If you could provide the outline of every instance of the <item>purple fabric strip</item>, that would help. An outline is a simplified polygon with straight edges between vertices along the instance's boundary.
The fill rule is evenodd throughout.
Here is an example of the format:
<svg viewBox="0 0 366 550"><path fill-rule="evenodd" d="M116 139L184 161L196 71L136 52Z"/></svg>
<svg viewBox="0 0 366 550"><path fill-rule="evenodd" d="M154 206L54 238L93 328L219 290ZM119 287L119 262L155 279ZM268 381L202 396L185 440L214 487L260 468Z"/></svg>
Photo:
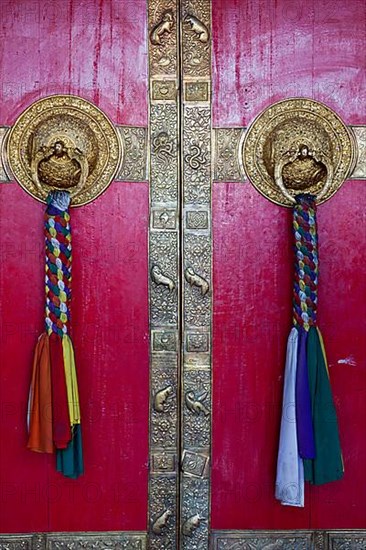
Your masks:
<svg viewBox="0 0 366 550"><path fill-rule="evenodd" d="M301 327L299 328L298 357L298 361L296 375L296 420L297 430L298 450L299 454L302 458L313 459L316 455L313 427L311 403L307 364L307 339L308 333Z"/></svg>

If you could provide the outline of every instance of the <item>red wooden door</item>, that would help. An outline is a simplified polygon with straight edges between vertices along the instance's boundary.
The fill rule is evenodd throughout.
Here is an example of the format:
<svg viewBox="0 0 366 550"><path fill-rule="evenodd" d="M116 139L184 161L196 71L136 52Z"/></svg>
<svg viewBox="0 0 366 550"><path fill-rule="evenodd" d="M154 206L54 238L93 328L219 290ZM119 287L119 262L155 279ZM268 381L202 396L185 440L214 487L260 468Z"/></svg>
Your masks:
<svg viewBox="0 0 366 550"><path fill-rule="evenodd" d="M147 265L147 244L149 209L147 181L129 183L113 182L98 200L84 207L72 210L74 263L73 272L73 333L79 377L84 441L85 475L76 480L68 480L55 472L54 457L29 452L26 448L26 404L34 346L43 326L43 248L42 221L44 206L30 197L15 183L0 183L1 402L0 468L2 481L0 532L91 531L146 531L148 494L148 425L149 379ZM85 2L33 0L3 0L1 4L1 47L0 60L2 80L0 118L1 126L12 125L20 113L37 99L54 94L73 94L81 96L102 109L115 124L146 127L148 114L147 83L146 1L140 0L119 2L94 0Z"/></svg>
<svg viewBox="0 0 366 550"><path fill-rule="evenodd" d="M290 212L265 200L247 181L243 183L218 182L213 184L213 259L214 289L213 312L213 412L212 525L213 530L286 529L339 529L364 528L366 524L366 450L364 434L366 426L365 317L366 304L364 247L366 237L364 207L366 196L365 181L348 181L330 201L319 207L320 271L319 322L323 330L328 353L331 381L338 414L345 467L345 479L324 486L307 488L304 509L284 507L273 498L281 411L286 340L291 322L292 245ZM337 112L348 125L364 125L366 121L365 98L365 5L363 1L294 3L286 0L268 1L212 0L213 26L213 125L222 128L247 127L262 110L280 99L302 96L322 101Z"/></svg>
<svg viewBox="0 0 366 550"><path fill-rule="evenodd" d="M97 539L96 544L116 548L144 548L148 528L151 549L206 550L211 543L218 550L254 547L272 543L267 533L260 543L250 530L364 529L366 508L365 479L365 316L366 296L363 252L366 237L363 207L366 191L364 181L349 180L319 211L321 277L319 319L327 347L346 470L343 481L307 490L305 509L284 508L273 499L280 418L286 338L291 322L291 288L292 262L290 212L265 200L245 179L235 158L243 131L263 109L279 99L303 95L327 103L349 125L365 126L365 4L360 0L298 4L285 0L123 0L53 0L2 0L0 8L2 26L0 126L10 126L33 101L52 94L76 94L99 106L115 124L149 130L149 181L116 181L94 202L72 211L74 259L72 322L78 368L84 433L85 475L75 482L56 475L53 458L26 451L26 414L33 348L43 325L43 206L28 196L14 183L0 182L0 324L1 347L0 532L115 531L140 532L140 539ZM52 539L44 538L41 547L54 548Z"/></svg>

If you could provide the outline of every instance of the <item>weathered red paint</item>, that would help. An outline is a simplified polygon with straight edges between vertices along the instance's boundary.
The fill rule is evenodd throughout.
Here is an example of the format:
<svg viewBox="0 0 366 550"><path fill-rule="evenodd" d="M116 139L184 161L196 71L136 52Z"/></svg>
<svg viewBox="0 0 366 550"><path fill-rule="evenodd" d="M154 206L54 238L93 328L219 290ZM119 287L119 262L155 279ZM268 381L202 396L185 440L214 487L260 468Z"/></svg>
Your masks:
<svg viewBox="0 0 366 550"><path fill-rule="evenodd" d="M273 499L281 407L286 339L291 325L291 279L292 275L291 216L290 211L267 202L250 184L214 184L213 197L214 283L213 354L213 456L212 479L212 529L231 529L361 528L365 526L366 504L366 372L364 367L366 355L366 306L364 249L366 245L365 214L366 187L364 182L346 182L337 194L318 210L320 254L319 326L323 331L330 365L331 381L337 407L346 472L343 480L325 486L306 488L306 509L283 507ZM325 102L349 124L366 124L365 101L365 59L364 52L366 9L364 1L295 3L289 0L265 1L213 0L213 78L214 122L216 126L247 126L261 110L277 100L293 96L306 96Z"/></svg>
<svg viewBox="0 0 366 550"><path fill-rule="evenodd" d="M72 322L80 389L85 459L85 475L75 481L67 480L55 471L54 458L26 451L26 404L35 342L43 327L43 205L32 199L16 184L0 184L0 227L1 409L0 469L1 475L0 532L110 530L146 530L147 505L148 423L148 308L147 279L148 183L114 183L94 203L71 211L74 249ZM0 62L3 83L0 107L0 125L12 124L17 116L36 99L55 93L77 94L92 101L106 112L114 123L137 125L147 124L146 0L123 1L52 1L4 0L0 3L2 43Z"/></svg>
<svg viewBox="0 0 366 550"><path fill-rule="evenodd" d="M95 103L117 124L147 125L147 52L146 29L146 0L78 0L1 0L0 7L1 24L0 33L1 40L0 59L2 80L1 113L1 124L12 124L15 118L31 103L40 97L62 93L79 95Z"/></svg>

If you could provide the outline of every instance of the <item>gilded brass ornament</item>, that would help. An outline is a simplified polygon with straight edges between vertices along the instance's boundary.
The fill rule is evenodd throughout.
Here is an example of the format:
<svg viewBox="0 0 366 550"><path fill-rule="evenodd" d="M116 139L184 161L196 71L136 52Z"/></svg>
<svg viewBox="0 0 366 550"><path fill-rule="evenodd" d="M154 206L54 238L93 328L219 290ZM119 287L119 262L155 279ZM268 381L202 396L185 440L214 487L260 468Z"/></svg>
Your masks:
<svg viewBox="0 0 366 550"><path fill-rule="evenodd" d="M223 182L242 182L245 178L242 168L240 149L245 132L245 128L214 128L214 181Z"/></svg>
<svg viewBox="0 0 366 550"><path fill-rule="evenodd" d="M238 550L250 548L254 548L262 550L272 550L275 548L285 548L289 550L362 550L366 547L366 530L349 530L330 531L320 530L316 531L310 530L282 531L278 530L262 531L258 530L254 531L214 531L212 534L212 550Z"/></svg>
<svg viewBox="0 0 366 550"><path fill-rule="evenodd" d="M299 193L308 193L316 195L319 203L326 201L336 192L353 170L356 156L355 142L351 133L336 113L323 104L306 98L293 98L273 104L259 115L247 131L241 153L243 159L244 169L249 179L259 192L276 204L291 207L295 201L295 195Z"/></svg>
<svg viewBox="0 0 366 550"><path fill-rule="evenodd" d="M90 202L99 196L109 185L115 176L120 165L123 148L117 131L104 113L91 103L77 96L65 95L57 95L44 98L34 103L20 115L11 130L7 142L7 154L10 170L23 189L36 199L44 202L51 189L68 189L72 198L71 206L80 206Z"/></svg>
<svg viewBox="0 0 366 550"><path fill-rule="evenodd" d="M101 550L147 550L147 537L146 533L129 531L130 532L116 532L69 532L55 533L35 534L31 533L27 534L0 534L0 550Z"/></svg>
<svg viewBox="0 0 366 550"><path fill-rule="evenodd" d="M160 390L155 394L154 401L154 405L153 405L156 412L162 412L160 413L166 412L169 406L169 398L173 393L173 389L172 385L169 385L164 388Z"/></svg>
<svg viewBox="0 0 366 550"><path fill-rule="evenodd" d="M123 155L118 172L115 178L116 181L131 182L141 182L147 180L147 129L142 127L122 126L117 126L116 128L119 133L122 144Z"/></svg>
<svg viewBox="0 0 366 550"><path fill-rule="evenodd" d="M175 288L175 283L172 278L171 278L162 272L161 268L157 265L156 264L152 266L151 271L151 277L154 282L157 286L162 285L168 288L171 293Z"/></svg>
<svg viewBox="0 0 366 550"><path fill-rule="evenodd" d="M358 152L358 159L354 170L351 176L352 179L366 179L366 126L356 126L351 128L356 140Z"/></svg>
<svg viewBox="0 0 366 550"><path fill-rule="evenodd" d="M209 462L209 457L206 455L198 453L191 451L184 450L183 452L181 466L183 471L187 474L198 477L202 477L207 474L207 470Z"/></svg>
<svg viewBox="0 0 366 550"><path fill-rule="evenodd" d="M252 548L263 550L271 550L275 548L283 548L287 550L321 550L315 547L314 543L313 532L309 531L241 531L217 531L212 533L212 546L213 550L238 550ZM325 548L320 549L325 550Z"/></svg>
<svg viewBox="0 0 366 550"><path fill-rule="evenodd" d="M163 12L160 20L154 25L150 33L150 38L151 44L160 46L163 45L164 36L167 32L168 34L172 33L173 28L175 19L174 11L172 9L168 9Z"/></svg>
<svg viewBox="0 0 366 550"><path fill-rule="evenodd" d="M177 95L177 85L175 80L162 79L164 80L153 80L151 85L152 101L171 101L175 102Z"/></svg>
<svg viewBox="0 0 366 550"><path fill-rule="evenodd" d="M205 521L205 518L201 517L200 516L199 514L195 514L189 518L183 523L182 528L182 532L184 536L187 536L192 537L194 533L195 530L198 529L201 524L202 521Z"/></svg>
<svg viewBox="0 0 366 550"><path fill-rule="evenodd" d="M195 33L197 40L203 43L207 43L209 40L210 34L208 29L206 25L200 20L192 14L187 14L184 19L184 21L192 32Z"/></svg>
<svg viewBox="0 0 366 550"><path fill-rule="evenodd" d="M149 256L149 292L150 302L149 313L151 352L150 357L150 375L149 484L149 550L167 548L174 550L179 547L178 538L178 491L179 485L178 436L179 430L178 403L180 344L179 340L180 328L179 303L180 288L179 271L180 240L179 233L179 143L180 87L178 69L179 0L148 0L148 13L150 105L149 112L149 185L150 197Z"/></svg>
<svg viewBox="0 0 366 550"><path fill-rule="evenodd" d="M7 163L7 159L6 157L4 144L6 143L6 139L9 132L9 128L5 127L0 127L0 182L4 182L8 181L7 172L6 168L5 167Z"/></svg>
<svg viewBox="0 0 366 550"><path fill-rule="evenodd" d="M154 522L152 528L153 533L157 535L159 535L163 534L163 531L167 526L169 519L172 515L172 511L170 509L166 509Z"/></svg>
<svg viewBox="0 0 366 550"><path fill-rule="evenodd" d="M210 543L210 482L208 465L211 451L211 370L212 274L211 200L212 180L212 141L211 86L211 0L181 0L181 33L182 98L183 102L181 119L182 133L181 161L183 197L182 204L182 267L181 271L182 289L182 346L183 350L181 378L181 444L182 452L180 488L181 526L180 547L184 550L208 550Z"/></svg>
<svg viewBox="0 0 366 550"><path fill-rule="evenodd" d="M185 84L185 101L204 102L209 102L209 81L197 80L193 81L187 81Z"/></svg>

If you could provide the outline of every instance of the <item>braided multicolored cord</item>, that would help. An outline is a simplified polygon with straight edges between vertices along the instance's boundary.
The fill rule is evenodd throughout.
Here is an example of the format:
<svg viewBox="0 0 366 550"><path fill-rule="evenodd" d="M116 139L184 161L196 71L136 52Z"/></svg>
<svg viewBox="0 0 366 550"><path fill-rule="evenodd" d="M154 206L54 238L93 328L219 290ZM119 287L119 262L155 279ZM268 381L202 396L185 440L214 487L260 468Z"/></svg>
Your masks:
<svg viewBox="0 0 366 550"><path fill-rule="evenodd" d="M303 194L296 197L297 204L293 208L293 227L295 242L295 268L293 294L293 326L302 327L307 331L312 327L316 325L317 301L318 273L318 242L316 222L316 204L314 195Z"/></svg>
<svg viewBox="0 0 366 550"><path fill-rule="evenodd" d="M295 261L295 267L293 287L293 326L288 337L283 398L283 409L277 465L276 487L275 496L283 505L304 507L304 481L319 485L342 478L344 470L338 430L336 411L334 406L323 340L317 324L318 256L318 241L316 219L316 197L309 194L296 195L296 203L293 209L293 222ZM295 408L295 416L289 419L287 411Z"/></svg>
<svg viewBox="0 0 366 550"><path fill-rule="evenodd" d="M68 323L70 320L71 278L71 265L72 257L70 219L68 209L70 202L70 198L69 193L61 191L55 191L48 196L48 206L46 211L44 224L45 228L46 262L45 284L46 298L45 321L47 333L55 332L60 336L68 333ZM53 205L57 204L57 208Z"/></svg>
<svg viewBox="0 0 366 550"><path fill-rule="evenodd" d="M70 194L66 191L53 190L48 194L44 221L45 241L45 257L46 261L45 272L45 333L40 336L37 343L34 358L32 379L29 397L29 431L28 448L34 451L51 453L56 452L56 469L67 477L76 478L83 473L83 463L80 408L77 377L73 347L69 334L72 272L72 258L70 216L68 211L70 203ZM46 417L43 412L46 408L51 413Z"/></svg>

